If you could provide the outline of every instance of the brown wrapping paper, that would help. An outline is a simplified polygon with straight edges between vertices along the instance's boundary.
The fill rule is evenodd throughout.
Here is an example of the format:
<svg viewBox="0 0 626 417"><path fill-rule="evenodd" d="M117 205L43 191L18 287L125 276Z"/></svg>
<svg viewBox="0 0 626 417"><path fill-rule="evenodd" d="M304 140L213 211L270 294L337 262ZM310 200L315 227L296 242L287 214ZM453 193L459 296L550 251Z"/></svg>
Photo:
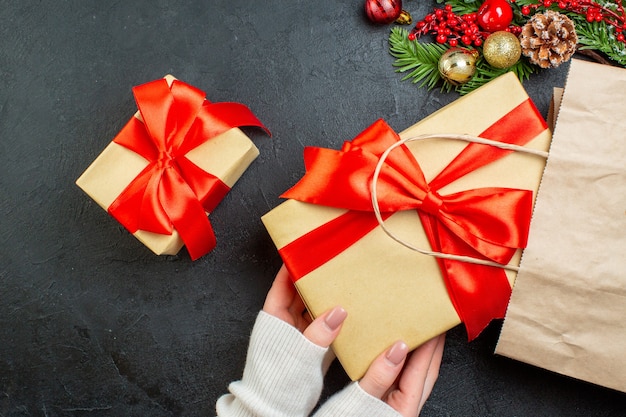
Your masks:
<svg viewBox="0 0 626 417"><path fill-rule="evenodd" d="M139 155L120 145L111 142L78 179L75 183L84 191L105 210L106 210L127 186L147 165L148 161ZM231 188L259 154L258 150L251 140L238 128L234 128L205 142L187 154L188 159L202 169L218 177ZM161 255L167 254L172 255L178 253L184 244L176 230L170 235L158 234L140 230L133 235L156 254ZM175 77L165 76L170 86ZM141 118L138 111L133 117Z"/></svg>
<svg viewBox="0 0 626 417"><path fill-rule="evenodd" d="M553 90L553 95L549 106L548 115L546 120L552 132L554 131L556 124L556 119L558 115L558 111L560 107L563 93L563 88L554 87Z"/></svg>
<svg viewBox="0 0 626 417"><path fill-rule="evenodd" d="M497 347L496 353L572 377L626 392L626 228L626 121L619 106L626 101L626 70L573 59L570 69L557 119L553 142L532 219L528 246L525 251Z"/></svg>
<svg viewBox="0 0 626 417"><path fill-rule="evenodd" d="M431 338L459 324L460 320L449 298L440 272L435 259L412 251L394 241L378 227L341 254L296 282L296 287L313 317L336 305L341 305L350 313L339 336L333 345L334 351L351 379L359 379L376 356L398 339L403 339L412 349ZM451 133L477 135L527 98L526 93L514 74L507 74L438 111L400 134L402 138L431 133ZM501 186L537 190L545 160L536 156L515 153L477 170L442 189L441 194L449 193L482 186ZM304 234L340 215L343 210L288 200L265 215L262 219L278 249ZM431 179L457 155L466 144L458 141L432 140L407 143L420 164L427 180ZM430 249L416 211L406 211L394 214L384 223L398 236L417 246ZM550 133L547 129L529 143L528 147L545 150L549 147ZM515 279L515 274L508 271L510 283ZM520 262L518 256L512 263Z"/></svg>

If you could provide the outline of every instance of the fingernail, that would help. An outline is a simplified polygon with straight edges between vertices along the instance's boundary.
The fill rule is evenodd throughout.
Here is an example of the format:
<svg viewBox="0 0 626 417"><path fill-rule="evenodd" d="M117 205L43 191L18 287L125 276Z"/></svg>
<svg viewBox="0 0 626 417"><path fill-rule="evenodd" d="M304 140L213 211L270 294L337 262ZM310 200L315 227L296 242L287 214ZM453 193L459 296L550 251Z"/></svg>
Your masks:
<svg viewBox="0 0 626 417"><path fill-rule="evenodd" d="M347 316L347 312L342 307L338 306L330 311L326 316L324 320L325 323L331 331L335 330L343 323Z"/></svg>
<svg viewBox="0 0 626 417"><path fill-rule="evenodd" d="M386 358L392 365L396 366L400 364L405 358L408 353L408 346L402 341L398 341L387 351Z"/></svg>

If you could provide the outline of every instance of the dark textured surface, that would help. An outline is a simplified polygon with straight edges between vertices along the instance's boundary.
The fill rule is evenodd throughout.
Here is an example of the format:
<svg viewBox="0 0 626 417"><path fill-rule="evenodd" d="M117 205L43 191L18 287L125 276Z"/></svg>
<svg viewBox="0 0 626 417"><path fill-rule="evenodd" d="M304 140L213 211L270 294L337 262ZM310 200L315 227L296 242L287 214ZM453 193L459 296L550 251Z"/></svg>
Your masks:
<svg viewBox="0 0 626 417"><path fill-rule="evenodd" d="M393 72L387 49L388 28L369 25L362 14L362 2L251 0L177 1L0 1L0 292L0 416L212 416L215 401L242 372L250 327L281 262L259 218L280 202L279 195L303 174L302 151L305 145L337 147L381 116L399 131L455 99L455 95L415 88ZM211 101L237 101L247 104L273 132L271 140L255 130L247 131L262 153L211 217L218 239L217 250L192 263L184 249L178 256L157 257L139 243L75 186L74 182L135 111L130 87L160 77L168 72L206 91ZM461 328L450 330L440 380L422 415L426 416L623 416L626 409L626 396L492 355L499 328L496 322L477 340L469 344ZM536 75L524 85L545 116L552 87L564 85L565 68ZM325 395L331 394L348 381L337 365L331 368ZM418 18L435 5L430 2L407 1L405 6Z"/></svg>

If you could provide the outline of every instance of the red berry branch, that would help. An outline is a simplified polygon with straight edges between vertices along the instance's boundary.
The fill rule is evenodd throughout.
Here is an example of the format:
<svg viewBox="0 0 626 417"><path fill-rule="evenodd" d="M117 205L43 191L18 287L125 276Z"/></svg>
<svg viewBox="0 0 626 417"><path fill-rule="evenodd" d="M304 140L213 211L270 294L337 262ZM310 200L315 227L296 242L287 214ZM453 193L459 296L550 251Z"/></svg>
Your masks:
<svg viewBox="0 0 626 417"><path fill-rule="evenodd" d="M535 4L522 6L520 9L523 15L530 15L540 7L548 8L554 5L562 10L572 12L584 16L587 22L603 22L608 25L614 27L617 40L626 44L626 38L623 32L626 32L626 14L621 0L615 0L615 11L591 0L542 0Z"/></svg>
<svg viewBox="0 0 626 417"><path fill-rule="evenodd" d="M460 43L467 46L481 46L484 40L489 36L491 32L482 30L478 23L479 19L479 13L470 13L459 15L453 12L451 5L447 5L443 8L435 8L432 13L427 14L423 19L417 22L415 26L410 32L408 36L408 40L413 40L427 34L434 35L437 43L442 44L448 43L452 47L458 46ZM521 27L510 25L503 30L505 30L517 35L521 32Z"/></svg>

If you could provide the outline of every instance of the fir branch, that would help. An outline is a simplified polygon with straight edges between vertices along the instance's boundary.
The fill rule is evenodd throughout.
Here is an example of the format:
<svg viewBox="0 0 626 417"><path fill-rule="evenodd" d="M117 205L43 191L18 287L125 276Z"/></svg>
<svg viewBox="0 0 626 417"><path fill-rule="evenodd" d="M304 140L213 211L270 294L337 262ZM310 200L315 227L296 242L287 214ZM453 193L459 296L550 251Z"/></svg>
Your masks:
<svg viewBox="0 0 626 417"><path fill-rule="evenodd" d="M393 65L398 73L407 73L402 79L403 81L411 79L413 83L420 83L419 87L426 86L429 90L433 88L441 81L443 81L442 90L446 91L450 91L455 87L443 79L438 70L438 63L441 56L448 48L444 45L433 43L422 43L408 40L408 31L402 28L393 27L389 38L390 54L396 59Z"/></svg>
<svg viewBox="0 0 626 417"><path fill-rule="evenodd" d="M441 82L441 90L446 92L455 91L462 95L466 94L485 84L495 78L509 71L514 72L521 82L528 79L532 73L536 72L537 68L522 58L512 67L505 69L497 69L488 64L484 58L479 58L476 64L476 73L470 81L458 86L451 84L442 77L438 69L438 63L443 53L447 51L450 46L434 43L423 43L408 40L408 30L398 27L393 27L389 38L390 54L396 59L393 65L398 73L407 73L401 81L410 80L414 83L420 83L419 87L425 86L430 90Z"/></svg>
<svg viewBox="0 0 626 417"><path fill-rule="evenodd" d="M583 18L573 13L568 15L575 23L575 28L578 38L579 49L584 50L594 50L603 53L610 59L622 66L626 66L626 45L622 42L616 41L614 31L609 29L606 25L599 22L588 22Z"/></svg>
<svg viewBox="0 0 626 417"><path fill-rule="evenodd" d="M476 67L476 72L472 79L466 83L457 87L456 90L460 95L464 95L476 89L490 81L508 72L514 72L521 82L527 79L536 71L536 67L527 62L525 59L521 59L510 68L501 69L495 68L488 64L482 56L477 62Z"/></svg>
<svg viewBox="0 0 626 417"><path fill-rule="evenodd" d="M514 4L519 7L536 5L537 4L540 2L536 0L516 0Z"/></svg>
<svg viewBox="0 0 626 417"><path fill-rule="evenodd" d="M485 0L437 0L437 4L449 4L454 12L458 14L466 14L476 12L480 7Z"/></svg>

